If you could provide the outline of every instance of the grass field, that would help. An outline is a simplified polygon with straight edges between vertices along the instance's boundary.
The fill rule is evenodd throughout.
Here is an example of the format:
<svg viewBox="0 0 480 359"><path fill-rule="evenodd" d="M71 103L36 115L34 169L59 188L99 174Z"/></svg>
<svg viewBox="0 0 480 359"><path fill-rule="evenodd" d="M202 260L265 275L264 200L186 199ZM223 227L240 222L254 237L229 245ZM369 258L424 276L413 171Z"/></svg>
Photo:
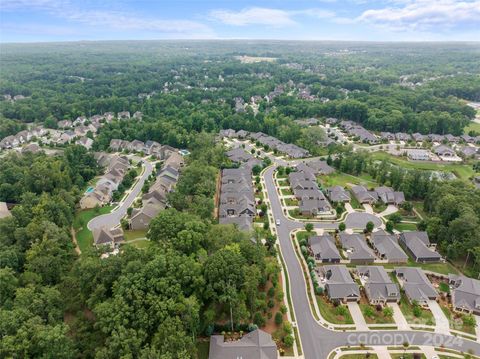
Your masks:
<svg viewBox="0 0 480 359"><path fill-rule="evenodd" d="M364 185L368 187L373 187L378 185L369 175L363 174L359 176L355 176L340 172L338 171L326 176L322 176L320 179L324 187L330 187L339 185L340 186L345 187L349 184L353 184L357 185L360 184Z"/></svg>
<svg viewBox="0 0 480 359"><path fill-rule="evenodd" d="M398 223L394 225L394 229L398 230L399 231L413 231L417 230L417 228L416 224L412 223Z"/></svg>
<svg viewBox="0 0 480 359"><path fill-rule="evenodd" d="M78 211L75 216L73 224L74 229L76 232L76 236L79 247L82 252L93 245L93 236L91 231L87 227L88 222L95 217L100 215L109 213L115 207L111 206L106 206L104 207L100 207L98 210L94 209Z"/></svg>
<svg viewBox="0 0 480 359"><path fill-rule="evenodd" d="M415 169L422 170L437 171L450 172L454 174L458 177L466 180L475 174L471 165L465 164L447 163L443 163L417 162L409 161L403 157L396 157L384 152L376 152L371 154L372 158L378 160L387 160L387 161L400 166L407 169Z"/></svg>
<svg viewBox="0 0 480 359"><path fill-rule="evenodd" d="M145 238L146 236L147 231L145 230L125 230L124 233L125 241L129 241L140 238Z"/></svg>
<svg viewBox="0 0 480 359"><path fill-rule="evenodd" d="M464 134L468 134L470 131L474 131L478 133L480 133L480 123L474 122L473 121L469 123L469 125L464 128Z"/></svg>

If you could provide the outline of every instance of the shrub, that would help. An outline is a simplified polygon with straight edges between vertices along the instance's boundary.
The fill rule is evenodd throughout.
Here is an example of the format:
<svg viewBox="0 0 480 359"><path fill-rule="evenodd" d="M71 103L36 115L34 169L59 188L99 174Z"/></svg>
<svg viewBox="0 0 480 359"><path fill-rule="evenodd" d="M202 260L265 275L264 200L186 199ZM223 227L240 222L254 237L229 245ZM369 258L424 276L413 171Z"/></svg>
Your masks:
<svg viewBox="0 0 480 359"><path fill-rule="evenodd" d="M273 299L271 299L267 302L269 303L267 304L269 308L273 308L275 305L275 303Z"/></svg>
<svg viewBox="0 0 480 359"><path fill-rule="evenodd" d="M292 332L292 328L291 323L287 322L284 322L283 327L283 331L287 334L291 334Z"/></svg>
<svg viewBox="0 0 480 359"><path fill-rule="evenodd" d="M339 230L341 231L345 231L346 227L345 222L344 224L343 222L339 224Z"/></svg>
<svg viewBox="0 0 480 359"><path fill-rule="evenodd" d="M366 307L365 307L363 312L366 317L372 317L376 314L375 313L372 307L368 306Z"/></svg>
<svg viewBox="0 0 480 359"><path fill-rule="evenodd" d="M275 294L275 289L274 287L270 287L267 293L268 297L270 297L270 298L274 296Z"/></svg>
<svg viewBox="0 0 480 359"><path fill-rule="evenodd" d="M283 341L285 345L285 346L289 348L293 346L294 340L293 336L289 334L284 337Z"/></svg>
<svg viewBox="0 0 480 359"><path fill-rule="evenodd" d="M285 305L281 305L280 310L282 314L286 314L287 312L287 307Z"/></svg>
<svg viewBox="0 0 480 359"><path fill-rule="evenodd" d="M383 315L386 317L391 318L393 315L393 309L389 307L385 307L383 310Z"/></svg>
<svg viewBox="0 0 480 359"><path fill-rule="evenodd" d="M346 315L348 311L346 307L342 305L338 305L340 306L337 306L335 310L337 315L345 316Z"/></svg>
<svg viewBox="0 0 480 359"><path fill-rule="evenodd" d="M282 324L283 320L283 316L281 312L277 312L275 315L275 324L278 326Z"/></svg>
<svg viewBox="0 0 480 359"><path fill-rule="evenodd" d="M255 325L257 325L259 327L263 327L265 324L265 320L260 312L256 312L254 315L253 321Z"/></svg>

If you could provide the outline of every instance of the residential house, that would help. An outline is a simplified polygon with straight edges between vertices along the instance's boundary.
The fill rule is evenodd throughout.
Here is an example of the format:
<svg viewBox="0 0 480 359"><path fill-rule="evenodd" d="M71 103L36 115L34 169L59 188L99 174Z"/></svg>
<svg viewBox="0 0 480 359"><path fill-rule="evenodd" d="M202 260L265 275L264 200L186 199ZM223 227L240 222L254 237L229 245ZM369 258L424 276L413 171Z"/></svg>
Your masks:
<svg viewBox="0 0 480 359"><path fill-rule="evenodd" d="M84 116L80 116L76 118L73 122L73 126L79 126L85 124L85 123L87 120L88 119Z"/></svg>
<svg viewBox="0 0 480 359"><path fill-rule="evenodd" d="M2 219L7 217L11 217L12 215L7 206L6 202L0 202L0 219Z"/></svg>
<svg viewBox="0 0 480 359"><path fill-rule="evenodd" d="M272 339L271 335L259 329L257 329L245 335L239 340L229 341L225 341L223 335L214 335L210 337L209 359L278 359L277 347L275 343Z"/></svg>
<svg viewBox="0 0 480 359"><path fill-rule="evenodd" d="M239 163L245 162L254 157L250 154L251 153L246 152L243 148L239 147L238 147L226 152L226 155L232 162Z"/></svg>
<svg viewBox="0 0 480 359"><path fill-rule="evenodd" d="M361 280L365 283L364 286L366 295L371 305L385 304L390 302L394 302L398 303L400 300L400 290L397 284L393 283L391 279L383 267L379 266L361 266L357 268L357 272Z"/></svg>
<svg viewBox="0 0 480 359"><path fill-rule="evenodd" d="M159 205L148 204L138 208L134 208L131 215L130 224L130 228L133 230L144 230L148 229L148 227L152 219L156 217L161 210L165 208Z"/></svg>
<svg viewBox="0 0 480 359"><path fill-rule="evenodd" d="M377 254L380 258L388 261L388 263L408 263L408 256L402 249L398 243L398 238L394 235L389 234L382 230L371 233L371 242Z"/></svg>
<svg viewBox="0 0 480 359"><path fill-rule="evenodd" d="M63 129L68 128L73 126L72 121L68 120L60 120L62 121L58 121L57 126L58 128Z"/></svg>
<svg viewBox="0 0 480 359"><path fill-rule="evenodd" d="M422 270L423 269L412 267L398 267L400 268L395 268L395 272L398 277L403 283L403 288L407 297L411 303L416 302L421 305L426 306L429 300L436 300L438 297L438 293L432 285Z"/></svg>
<svg viewBox="0 0 480 359"><path fill-rule="evenodd" d="M441 145L436 146L433 148L433 152L437 155L443 157L455 157L455 151L451 148L445 145L441 144Z"/></svg>
<svg viewBox="0 0 480 359"><path fill-rule="evenodd" d="M130 112L128 111L122 111L124 112L120 112L117 114L117 118L120 120L130 119Z"/></svg>
<svg viewBox="0 0 480 359"><path fill-rule="evenodd" d="M398 132L395 135L396 140L401 141L407 142L412 139L412 138L410 134Z"/></svg>
<svg viewBox="0 0 480 359"><path fill-rule="evenodd" d="M423 135L419 133L415 133L411 135L413 136L412 137L414 141L420 143L418 142L423 142L428 139L427 136Z"/></svg>
<svg viewBox="0 0 480 359"><path fill-rule="evenodd" d="M115 228L109 229L105 227L101 227L103 228L98 228L93 230L94 245L98 247L106 245L113 247L118 244L124 240L124 236L122 228Z"/></svg>
<svg viewBox="0 0 480 359"><path fill-rule="evenodd" d="M427 262L437 262L441 260L441 255L435 251L435 246L430 244L427 232L415 231L405 232L401 233L399 238L400 242L407 250L416 262L426 263Z"/></svg>
<svg viewBox="0 0 480 359"><path fill-rule="evenodd" d="M341 256L335 244L335 239L328 233L324 233L323 235L317 236L312 236L308 238L308 243L316 261L323 263L339 263L341 259Z"/></svg>
<svg viewBox="0 0 480 359"><path fill-rule="evenodd" d="M463 146L460 151L460 153L463 157L468 158L472 158L476 156L479 153L478 148L469 146Z"/></svg>
<svg viewBox="0 0 480 359"><path fill-rule="evenodd" d="M309 216L314 217L322 213L331 212L332 208L330 204L326 198L321 199L301 199L299 203L299 209L300 213L304 216Z"/></svg>
<svg viewBox="0 0 480 359"><path fill-rule="evenodd" d="M407 152L407 157L412 160L419 161L426 161L430 160L430 153L428 150L420 149L408 149Z"/></svg>
<svg viewBox="0 0 480 359"><path fill-rule="evenodd" d="M219 131L219 134L220 138L232 138L236 137L236 131L232 129L223 129Z"/></svg>
<svg viewBox="0 0 480 359"><path fill-rule="evenodd" d="M16 147L20 144L17 138L14 136L11 135L4 138L0 141L0 148L4 149L8 149Z"/></svg>
<svg viewBox="0 0 480 359"><path fill-rule="evenodd" d="M380 137L382 140L391 141L395 140L395 134L394 134L390 132L381 132L380 135Z"/></svg>
<svg viewBox="0 0 480 359"><path fill-rule="evenodd" d="M248 137L249 133L248 131L243 130L239 130L238 132L237 130L236 136L237 138L244 139Z"/></svg>
<svg viewBox="0 0 480 359"><path fill-rule="evenodd" d="M363 204L367 203L368 204L372 204L378 201L378 194L374 191L370 191L365 188L366 187L359 185L357 185L352 187L352 191L355 197L358 201L359 203Z"/></svg>
<svg viewBox="0 0 480 359"><path fill-rule="evenodd" d="M335 169L328 165L326 161L316 160L305 162L307 166L313 169L315 174L318 175L327 175L332 173L336 170Z"/></svg>
<svg viewBox="0 0 480 359"><path fill-rule="evenodd" d="M92 139L85 136L80 138L76 141L77 146L78 145L80 145L86 148L87 149L91 149L92 145L93 145L93 141Z"/></svg>
<svg viewBox="0 0 480 359"><path fill-rule="evenodd" d="M464 142L469 143L475 143L475 138L466 134L462 135L460 137Z"/></svg>
<svg viewBox="0 0 480 359"><path fill-rule="evenodd" d="M383 203L388 204L393 204L398 206L404 202L405 202L405 197L403 192L395 191L390 187L382 186L383 187L379 187L375 188L375 193L376 191L378 197Z"/></svg>
<svg viewBox="0 0 480 359"><path fill-rule="evenodd" d="M133 119L142 120L143 116L143 113L139 111L136 111L133 115L132 117Z"/></svg>
<svg viewBox="0 0 480 359"><path fill-rule="evenodd" d="M342 265L328 265L320 267L320 270L324 281L326 282L325 287L328 296L332 301L345 303L348 302L358 302L360 299L360 292L359 287L353 280L346 266Z"/></svg>
<svg viewBox="0 0 480 359"><path fill-rule="evenodd" d="M331 202L340 203L340 202L345 203L350 201L350 193L342 187L340 186L335 186L326 189L326 193Z"/></svg>
<svg viewBox="0 0 480 359"><path fill-rule="evenodd" d="M373 263L375 259L375 255L372 249L368 245L365 239L361 235L356 233L351 234L344 232L340 232L339 236L342 247L345 251L347 256L351 263L364 264Z"/></svg>
<svg viewBox="0 0 480 359"><path fill-rule="evenodd" d="M428 137L428 139L432 142L436 142L440 143L445 139L443 135L434 134L430 134L426 136Z"/></svg>
<svg viewBox="0 0 480 359"><path fill-rule="evenodd" d="M146 152L146 150L145 143L141 141L137 140L134 140L130 143L130 147L132 151L139 152Z"/></svg>
<svg viewBox="0 0 480 359"><path fill-rule="evenodd" d="M480 281L478 280L466 277L463 275L459 275L449 274L449 283L453 288L451 298L454 310L460 312L464 312L476 315L480 315Z"/></svg>
<svg viewBox="0 0 480 359"><path fill-rule="evenodd" d="M36 143L30 143L23 147L21 151L23 153L31 152L32 153L37 153L41 151L42 150L40 146Z"/></svg>
<svg viewBox="0 0 480 359"><path fill-rule="evenodd" d="M177 170L177 171L181 171L184 165L184 158L177 152L173 152L169 154L164 163L164 166L168 166L173 168Z"/></svg>
<svg viewBox="0 0 480 359"><path fill-rule="evenodd" d="M451 134L447 134L443 137L445 137L445 141L446 140L450 143L456 143L460 141L460 138L456 136L454 136Z"/></svg>

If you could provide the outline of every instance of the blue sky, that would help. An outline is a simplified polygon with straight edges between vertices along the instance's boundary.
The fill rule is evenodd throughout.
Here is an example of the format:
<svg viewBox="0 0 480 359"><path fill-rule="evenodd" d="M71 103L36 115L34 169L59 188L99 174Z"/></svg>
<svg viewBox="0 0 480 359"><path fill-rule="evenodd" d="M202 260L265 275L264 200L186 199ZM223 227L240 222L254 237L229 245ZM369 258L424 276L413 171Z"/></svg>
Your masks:
<svg viewBox="0 0 480 359"><path fill-rule="evenodd" d="M211 0L207 1L177 0L0 0L0 42L78 41L84 40L158 39L271 39L328 40L401 41L480 41L480 0L299 0L293 1Z"/></svg>

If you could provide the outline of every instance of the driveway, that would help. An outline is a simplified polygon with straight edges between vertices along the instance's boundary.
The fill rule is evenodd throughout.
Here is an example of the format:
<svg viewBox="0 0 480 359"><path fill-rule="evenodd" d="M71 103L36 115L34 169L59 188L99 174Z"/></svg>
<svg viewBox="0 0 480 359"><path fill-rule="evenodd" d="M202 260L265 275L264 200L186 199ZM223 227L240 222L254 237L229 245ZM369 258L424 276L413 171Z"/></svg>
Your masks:
<svg viewBox="0 0 480 359"><path fill-rule="evenodd" d="M387 207L384 211L379 214L379 216L384 217L391 214L396 213L398 211L398 207L390 204Z"/></svg>
<svg viewBox="0 0 480 359"><path fill-rule="evenodd" d="M374 214L374 212L373 207L369 204L365 204L367 203L363 204L363 206L365 210L365 212L370 214Z"/></svg>
<svg viewBox="0 0 480 359"><path fill-rule="evenodd" d="M428 306L432 313L435 319L436 325L435 332L437 333L446 334L450 334L449 321L447 317L446 317L439 304L434 300L429 300L428 302Z"/></svg>
<svg viewBox="0 0 480 359"><path fill-rule="evenodd" d="M345 224L347 228L360 229L364 229L369 221L373 222L375 228L379 228L383 224L381 220L376 216L372 214L361 212L356 212L352 213L348 213L345 220Z"/></svg>
<svg viewBox="0 0 480 359"><path fill-rule="evenodd" d="M410 330L410 327L403 314L398 304L396 303L390 303L386 304L393 310L393 318L398 327L398 330Z"/></svg>
<svg viewBox="0 0 480 359"><path fill-rule="evenodd" d="M354 213L355 211L350 203L345 203L345 208L348 214L349 213Z"/></svg>
<svg viewBox="0 0 480 359"><path fill-rule="evenodd" d="M364 317L362 313L358 303L354 302L348 302L347 305L350 312L353 320L356 326L356 330L359 330L364 331L369 330Z"/></svg>
<svg viewBox="0 0 480 359"><path fill-rule="evenodd" d="M87 226L89 230L93 231L95 229L104 227L111 228L116 226L120 224L120 220L127 214L127 210L133 203L135 199L140 192L146 179L149 177L153 170L152 165L147 161L143 161L144 166L145 164L145 169L142 175L135 185L131 190L126 198L123 202L119 203L118 207L113 211L107 214L102 215L94 218L88 222Z"/></svg>
<svg viewBox="0 0 480 359"><path fill-rule="evenodd" d="M475 314L476 324L477 322L476 326L475 330L476 330L477 341L480 341L480 316L476 315Z"/></svg>

